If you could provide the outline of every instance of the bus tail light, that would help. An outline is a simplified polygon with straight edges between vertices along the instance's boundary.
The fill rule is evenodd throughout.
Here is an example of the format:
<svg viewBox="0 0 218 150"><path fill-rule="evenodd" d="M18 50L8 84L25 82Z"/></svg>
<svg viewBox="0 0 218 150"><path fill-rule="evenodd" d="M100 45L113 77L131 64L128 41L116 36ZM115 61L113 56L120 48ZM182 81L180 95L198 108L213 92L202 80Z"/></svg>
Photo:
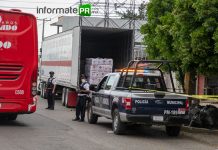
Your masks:
<svg viewBox="0 0 218 150"><path fill-rule="evenodd" d="M132 108L132 99L130 98L124 98L123 97L122 102L126 110L131 110Z"/></svg>
<svg viewBox="0 0 218 150"><path fill-rule="evenodd" d="M36 96L37 94L37 83L36 82L32 82L32 96Z"/></svg>

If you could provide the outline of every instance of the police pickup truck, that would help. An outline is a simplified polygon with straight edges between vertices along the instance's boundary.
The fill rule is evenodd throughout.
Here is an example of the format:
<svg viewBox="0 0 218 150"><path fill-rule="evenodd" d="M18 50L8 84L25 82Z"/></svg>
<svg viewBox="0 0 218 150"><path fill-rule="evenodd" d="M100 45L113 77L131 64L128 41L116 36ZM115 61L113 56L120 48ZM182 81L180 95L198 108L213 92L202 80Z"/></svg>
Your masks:
<svg viewBox="0 0 218 150"><path fill-rule="evenodd" d="M189 120L188 115L189 103L187 97L180 95L175 92L175 87L173 84L173 80L169 63L168 61L131 61L128 65L128 67L124 69L120 72L111 73L105 76L98 85L94 92L92 94L92 98L88 105L87 114L88 121L91 125L97 123L98 117L105 117L112 120L112 127L114 134L123 134L128 124L137 124L154 125L154 124L166 126L166 133L170 136L178 136L180 132L181 126ZM172 83L172 92L167 88L164 76L165 73L161 69L165 65L169 67L169 72L170 80ZM166 70L166 67L163 69Z"/></svg>

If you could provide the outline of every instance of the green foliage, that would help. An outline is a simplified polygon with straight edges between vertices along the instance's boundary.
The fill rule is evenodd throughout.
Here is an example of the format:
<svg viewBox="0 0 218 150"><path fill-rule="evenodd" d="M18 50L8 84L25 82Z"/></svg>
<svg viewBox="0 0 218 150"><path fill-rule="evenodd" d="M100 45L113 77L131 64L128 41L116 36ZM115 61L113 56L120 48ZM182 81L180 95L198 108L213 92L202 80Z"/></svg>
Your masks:
<svg viewBox="0 0 218 150"><path fill-rule="evenodd" d="M148 54L150 59L164 59L177 61L181 66L184 72L188 72L193 71L197 73L201 73L206 75L210 74L214 74L218 72L218 0L150 0L147 6L147 12L146 14L148 22L141 27L141 33L144 34L144 43L146 46L146 51Z"/></svg>
<svg viewBox="0 0 218 150"><path fill-rule="evenodd" d="M143 4L142 2L138 8L135 8L139 11L136 13L132 12L131 10L127 9L126 12L116 11L116 13L120 16L121 16L122 19L133 19L142 20L146 20L145 9L146 11L146 3L143 2Z"/></svg>

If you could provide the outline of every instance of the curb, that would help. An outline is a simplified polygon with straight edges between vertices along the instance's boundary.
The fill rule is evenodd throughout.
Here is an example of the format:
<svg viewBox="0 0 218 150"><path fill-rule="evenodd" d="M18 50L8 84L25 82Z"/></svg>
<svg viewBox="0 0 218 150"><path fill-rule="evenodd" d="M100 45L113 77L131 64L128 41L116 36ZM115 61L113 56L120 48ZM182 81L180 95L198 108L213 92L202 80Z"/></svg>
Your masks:
<svg viewBox="0 0 218 150"><path fill-rule="evenodd" d="M182 131L192 133L203 133L217 135L218 137L218 130L209 129L201 128L197 128L193 127L183 126L182 129Z"/></svg>

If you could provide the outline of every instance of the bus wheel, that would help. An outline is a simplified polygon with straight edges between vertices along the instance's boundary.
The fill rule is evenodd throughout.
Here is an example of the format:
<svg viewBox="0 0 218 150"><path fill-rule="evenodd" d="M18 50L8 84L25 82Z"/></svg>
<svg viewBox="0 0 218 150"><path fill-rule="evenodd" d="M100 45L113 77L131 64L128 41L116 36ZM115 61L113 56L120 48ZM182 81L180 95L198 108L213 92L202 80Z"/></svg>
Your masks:
<svg viewBox="0 0 218 150"><path fill-rule="evenodd" d="M8 120L13 121L17 119L17 114L12 114L8 116Z"/></svg>

